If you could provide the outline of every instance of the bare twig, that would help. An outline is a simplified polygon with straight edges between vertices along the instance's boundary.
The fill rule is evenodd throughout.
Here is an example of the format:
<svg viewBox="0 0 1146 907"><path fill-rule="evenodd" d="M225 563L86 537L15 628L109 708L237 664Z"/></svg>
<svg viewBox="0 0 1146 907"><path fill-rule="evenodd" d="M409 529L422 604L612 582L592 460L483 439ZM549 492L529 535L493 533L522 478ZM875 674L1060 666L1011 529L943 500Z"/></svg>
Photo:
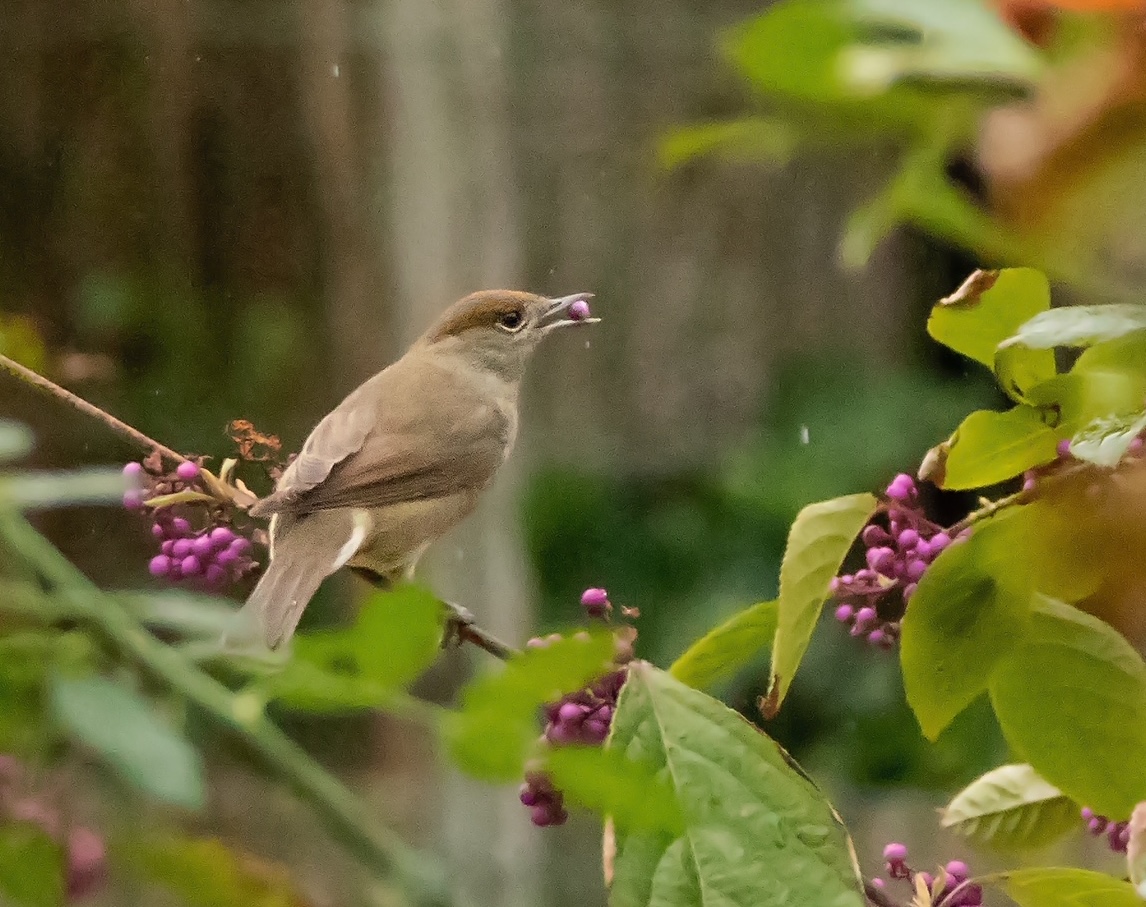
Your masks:
<svg viewBox="0 0 1146 907"><path fill-rule="evenodd" d="M136 445L148 451L156 451L164 457L176 463L184 462L187 458L153 439L89 402L6 356L0 355L0 367L19 380L66 403L81 412L102 422L112 430Z"/></svg>
<svg viewBox="0 0 1146 907"><path fill-rule="evenodd" d="M1041 476L1035 486L1028 490L1023 490L983 505L945 531L953 538L964 530L983 520L991 517L1005 508L1031 503L1049 488L1094 468L1090 463L1081 462L1056 472Z"/></svg>

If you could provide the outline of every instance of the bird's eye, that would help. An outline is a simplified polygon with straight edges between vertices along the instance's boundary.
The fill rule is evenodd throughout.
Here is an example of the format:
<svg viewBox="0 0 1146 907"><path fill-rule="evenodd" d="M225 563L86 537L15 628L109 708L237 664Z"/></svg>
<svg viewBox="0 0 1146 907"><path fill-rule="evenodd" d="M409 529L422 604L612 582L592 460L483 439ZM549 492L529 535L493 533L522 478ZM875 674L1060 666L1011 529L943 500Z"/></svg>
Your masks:
<svg viewBox="0 0 1146 907"><path fill-rule="evenodd" d="M518 310L511 310L504 313L499 317L498 322L500 326L508 331L513 332L521 328L524 323L524 319L522 313Z"/></svg>

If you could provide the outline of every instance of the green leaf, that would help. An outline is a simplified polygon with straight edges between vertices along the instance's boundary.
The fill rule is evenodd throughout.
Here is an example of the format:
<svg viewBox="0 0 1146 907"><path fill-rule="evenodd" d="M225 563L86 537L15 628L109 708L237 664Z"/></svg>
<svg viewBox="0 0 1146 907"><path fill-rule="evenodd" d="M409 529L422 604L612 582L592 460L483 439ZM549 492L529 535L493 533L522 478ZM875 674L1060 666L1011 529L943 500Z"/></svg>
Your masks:
<svg viewBox="0 0 1146 907"><path fill-rule="evenodd" d="M610 744L631 758L656 764L675 789L684 820L684 832L618 831L611 907L650 907L656 905L787 907L798 904L861 907L865 904L862 885L846 831L822 794L776 743L723 704L643 662L633 663L614 720Z"/></svg>
<svg viewBox="0 0 1146 907"><path fill-rule="evenodd" d="M664 831L675 835L683 832L683 820L674 790L666 777L658 776L655 766L631 760L616 748L562 746L549 748L544 764L555 785L569 801L577 803L613 820L616 827L623 830Z"/></svg>
<svg viewBox="0 0 1146 907"><path fill-rule="evenodd" d="M392 698L393 692L417 679L439 656L443 615L443 604L429 591L414 585L405 585L391 591L376 592L365 601L352 628L303 634L295 638L293 658L282 671L254 684L258 694L297 709L320 711L335 711L379 707Z"/></svg>
<svg viewBox="0 0 1146 907"><path fill-rule="evenodd" d="M613 636L608 632L580 633L542 648L530 649L513 658L497 673L485 675L470 683L463 691L461 710L450 716L443 729L459 767L474 776L488 781L508 782L520 777L529 748L539 735L538 712L542 705L555 701L566 694L580 690L611 670L615 647Z"/></svg>
<svg viewBox="0 0 1146 907"><path fill-rule="evenodd" d="M799 137L793 126L785 121L757 116L752 116L730 121L691 125L673 130L660 141L659 154L662 165L671 168L705 155L717 153L733 159L769 162L779 167L789 161L797 149Z"/></svg>
<svg viewBox="0 0 1146 907"><path fill-rule="evenodd" d="M1138 802L1146 798L1146 666L1131 644L1104 622L1075 608L1041 597L1024 638L995 667L990 684L991 700L1008 743L1043 777L1077 802L1106 815L1127 817Z"/></svg>
<svg viewBox="0 0 1146 907"><path fill-rule="evenodd" d="M1005 851L1044 847L1080 825L1079 808L1073 801L1038 775L1030 765L1014 764L996 768L978 778L956 795L944 810L941 824L978 845Z"/></svg>
<svg viewBox="0 0 1146 907"><path fill-rule="evenodd" d="M1137 896L1132 885L1102 873L1081 869L1049 867L1010 871L981 878L982 883L1001 889L1020 907L1142 907L1142 902Z"/></svg>
<svg viewBox="0 0 1146 907"><path fill-rule="evenodd" d="M1005 481L1031 468L1054 461L1057 457L1057 435L1044 422L1040 411L1030 406L1018 406L1004 413L982 410L970 414L959 427L949 443L945 471L941 487L956 490L979 488Z"/></svg>
<svg viewBox="0 0 1146 907"><path fill-rule="evenodd" d="M30 453L34 445L34 438L30 429L22 423L7 419L0 419L0 463L7 462L19 459Z"/></svg>
<svg viewBox="0 0 1146 907"><path fill-rule="evenodd" d="M1049 284L1042 272L1029 268L1016 268L997 271L976 271L957 291L934 306L927 325L928 332L933 339L995 370L997 347L1033 316L1046 311L1050 304ZM1053 353L1045 350L1009 364L1009 383L1028 389L1056 375Z"/></svg>
<svg viewBox="0 0 1146 907"><path fill-rule="evenodd" d="M150 880L161 884L191 907L295 907L308 902L292 881L286 866L265 862L250 855L234 851L217 839L175 838L162 837L157 839L142 838L126 842L117 847L117 854L137 873Z"/></svg>
<svg viewBox="0 0 1146 907"><path fill-rule="evenodd" d="M1000 343L1000 349L1015 346L1048 350L1058 347L1083 347L1117 339L1146 330L1146 306L1138 304L1107 304L1062 307L1043 312L1022 323L1012 335Z"/></svg>
<svg viewBox="0 0 1146 907"><path fill-rule="evenodd" d="M150 704L133 691L99 676L80 679L55 678L51 686L52 703L57 720L81 743L95 751L127 780L146 793L161 800L195 810L202 808L205 797L201 758L186 737L154 713Z"/></svg>
<svg viewBox="0 0 1146 907"><path fill-rule="evenodd" d="M1128 451L1134 440L1146 430L1146 411L1133 416L1103 418L1095 420L1070 440L1070 452L1075 458L1106 467L1114 467L1119 463Z"/></svg>
<svg viewBox="0 0 1146 907"><path fill-rule="evenodd" d="M0 900L12 907L58 907L65 902L64 879L64 856L60 847L37 825L27 822L4 821L0 827Z"/></svg>
<svg viewBox="0 0 1146 907"><path fill-rule="evenodd" d="M1029 620L1032 588L1026 565L1014 556L1024 538L1027 522L1010 514L977 528L967 540L954 543L935 560L921 579L902 623L901 662L907 699L926 737L934 741L951 720L987 689L991 668L1019 641Z"/></svg>
<svg viewBox="0 0 1146 907"><path fill-rule="evenodd" d="M84 505L117 503L121 501L125 488L122 473L117 469L92 468L69 471L7 473L0 477L0 501L19 509L44 509Z"/></svg>
<svg viewBox="0 0 1146 907"><path fill-rule="evenodd" d="M730 676L748 664L771 644L777 627L778 613L778 599L756 604L736 614L690 646L671 666L670 673L678 680L697 689L709 689L717 682Z"/></svg>
<svg viewBox="0 0 1146 907"><path fill-rule="evenodd" d="M780 573L780 592L778 602L778 622L774 641L769 689L763 709L770 717L778 711L811 638L823 605L829 593L831 580L837 573L856 537L875 511L878 503L874 496L864 493L837 498L805 507L798 515L790 531Z"/></svg>

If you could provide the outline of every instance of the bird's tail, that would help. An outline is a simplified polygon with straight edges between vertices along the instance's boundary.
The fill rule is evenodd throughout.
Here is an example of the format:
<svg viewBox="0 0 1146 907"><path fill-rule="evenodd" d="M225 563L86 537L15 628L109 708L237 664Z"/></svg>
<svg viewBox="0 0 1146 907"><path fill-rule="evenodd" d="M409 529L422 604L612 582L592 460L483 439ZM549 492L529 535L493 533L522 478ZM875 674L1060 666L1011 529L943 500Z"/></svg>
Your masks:
<svg viewBox="0 0 1146 907"><path fill-rule="evenodd" d="M365 529L356 518L346 519L344 514L339 527L304 526L300 523L275 536L274 555L246 603L234 617L232 627L224 635L223 647L233 650L242 649L261 641L273 650L292 636L305 608L325 578L345 564L358 550L365 538Z"/></svg>

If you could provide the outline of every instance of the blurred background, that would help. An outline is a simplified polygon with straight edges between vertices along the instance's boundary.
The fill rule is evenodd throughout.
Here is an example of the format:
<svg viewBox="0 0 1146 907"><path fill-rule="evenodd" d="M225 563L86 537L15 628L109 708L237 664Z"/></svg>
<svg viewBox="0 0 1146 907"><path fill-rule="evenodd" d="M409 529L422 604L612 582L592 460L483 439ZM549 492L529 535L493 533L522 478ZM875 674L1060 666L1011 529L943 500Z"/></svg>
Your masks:
<svg viewBox="0 0 1146 907"><path fill-rule="evenodd" d="M519 451L475 517L432 551L422 577L513 642L577 621L580 590L605 585L615 602L641 610L639 654L664 666L700 633L740 607L772 597L787 527L802 505L837 494L879 489L951 432L968 409L996 401L988 376L941 352L925 335L926 311L979 264L1053 262L1064 299L1135 293L1142 279L1140 22L1104 11L1079 17L1048 3L817 2L788 0L789 28L760 0L643 0L6 0L0 7L0 348L182 452L228 455L228 420L248 418L294 451L316 421L357 383L392 360L457 296L497 285L555 295L590 290L602 325L549 341L530 375ZM960 854L936 829L933 807L1007 754L987 709L972 709L934 746L925 743L903 701L897 663L824 626L781 716L767 728L825 785L856 834L861 864L873 865L885 840L908 840L928 861ZM512 789L489 789L453 776L418 730L385 718L286 719L292 734L353 783L404 837L444 855L460 905L602 904L598 827L586 818L554 831L532 828ZM200 828L289 867L313 904L384 903L302 809L226 750L211 753L213 800ZM39 523L101 585L145 586L151 542L143 526L113 509L54 512ZM39 467L122 462L136 454L101 428L4 380L1 411L34 427ZM812 38L828 12L849 25L839 42L866 50L825 83ZM340 620L363 589L341 578L327 583L308 625ZM447 700L477 658L453 652L423 685L423 694ZM765 665L727 686L726 700L754 718ZM99 898L109 904L168 903L158 891L117 882ZM92 796L93 822L124 823L139 809ZM971 503L952 496L930 503L951 519Z"/></svg>

